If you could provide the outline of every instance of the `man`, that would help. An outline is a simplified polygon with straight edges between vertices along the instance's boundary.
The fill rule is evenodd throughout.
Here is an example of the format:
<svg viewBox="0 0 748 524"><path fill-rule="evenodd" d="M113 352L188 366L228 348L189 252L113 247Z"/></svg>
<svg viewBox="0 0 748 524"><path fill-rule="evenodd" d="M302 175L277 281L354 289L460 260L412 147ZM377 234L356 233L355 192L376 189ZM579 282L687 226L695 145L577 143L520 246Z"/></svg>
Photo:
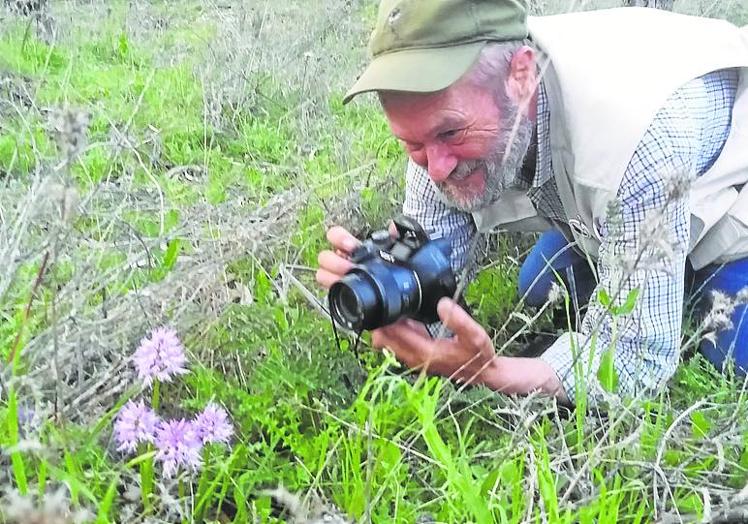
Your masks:
<svg viewBox="0 0 748 524"><path fill-rule="evenodd" d="M618 394L632 396L656 392L674 374L679 358L686 271L692 267L697 296L710 301L712 290L720 290L715 310L707 318L705 328L727 328L706 338L700 348L717 365L734 361L748 369L748 317L743 323L748 283L748 89L748 31L723 22L633 7L528 19L522 0L384 0L369 44L374 59L347 95L346 101L363 92L376 91L394 135L402 141L409 157L404 212L422 223L431 236L451 238L456 270L464 267L471 239L477 232L494 229L545 231L520 270L520 291L528 305L542 306L554 281L562 283L572 302L590 302L580 329L561 335L538 359L497 356L487 332L451 299L440 301L438 315L454 336L434 340L422 324L407 319L373 332L374 345L388 347L405 365L512 394L539 390L571 404L583 394L593 402L606 395L596 377L603 355L612 351ZM345 255L359 242L339 226L327 232L334 250L320 253L317 280L327 288L351 267Z"/></svg>

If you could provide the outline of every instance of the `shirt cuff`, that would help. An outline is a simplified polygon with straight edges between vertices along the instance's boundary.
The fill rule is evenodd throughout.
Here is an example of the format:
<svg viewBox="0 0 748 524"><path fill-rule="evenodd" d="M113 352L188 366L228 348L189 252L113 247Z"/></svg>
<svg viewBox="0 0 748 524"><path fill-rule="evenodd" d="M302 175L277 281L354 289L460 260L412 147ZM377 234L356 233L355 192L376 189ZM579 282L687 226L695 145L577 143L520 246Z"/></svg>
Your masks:
<svg viewBox="0 0 748 524"><path fill-rule="evenodd" d="M444 327L443 323L440 321L428 324L425 324L427 330L432 338L452 338L455 334L445 326Z"/></svg>
<svg viewBox="0 0 748 524"><path fill-rule="evenodd" d="M590 351L590 341L588 337L576 332L565 332L538 358L553 368L562 385L567 397L572 404L576 405L580 395L586 395L588 405L597 403L605 394L597 378L597 370L599 366L599 358Z"/></svg>

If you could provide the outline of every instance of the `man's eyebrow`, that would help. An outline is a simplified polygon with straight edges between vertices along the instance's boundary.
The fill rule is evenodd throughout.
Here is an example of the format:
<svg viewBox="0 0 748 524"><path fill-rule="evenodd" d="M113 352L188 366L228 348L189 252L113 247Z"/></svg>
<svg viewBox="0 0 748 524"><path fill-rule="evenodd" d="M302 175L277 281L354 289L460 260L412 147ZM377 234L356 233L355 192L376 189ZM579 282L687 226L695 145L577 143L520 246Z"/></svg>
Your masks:
<svg viewBox="0 0 748 524"><path fill-rule="evenodd" d="M433 135L437 134L446 130L465 127L466 123L464 119L460 117L454 117L448 116L438 122L431 128L429 133Z"/></svg>
<svg viewBox="0 0 748 524"><path fill-rule="evenodd" d="M464 119L460 117L447 116L433 125L428 132L429 135L435 135L449 129L463 128L467 125ZM393 133L394 137L404 142L412 142L412 141L399 135L400 134Z"/></svg>

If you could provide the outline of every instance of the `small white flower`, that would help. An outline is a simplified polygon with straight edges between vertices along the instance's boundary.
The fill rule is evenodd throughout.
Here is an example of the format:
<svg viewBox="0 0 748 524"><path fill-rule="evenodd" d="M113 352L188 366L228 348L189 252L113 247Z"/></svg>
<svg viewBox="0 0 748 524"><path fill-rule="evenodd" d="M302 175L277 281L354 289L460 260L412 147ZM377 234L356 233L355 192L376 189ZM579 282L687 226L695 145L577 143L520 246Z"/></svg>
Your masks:
<svg viewBox="0 0 748 524"><path fill-rule="evenodd" d="M549 305L554 305L560 302L565 298L566 294L566 290L556 282L552 282L547 298Z"/></svg>
<svg viewBox="0 0 748 524"><path fill-rule="evenodd" d="M736 296L736 301L737 305L741 305L748 304L748 286L746 286L741 289L738 292Z"/></svg>
<svg viewBox="0 0 748 524"><path fill-rule="evenodd" d="M712 293L712 307L703 320L701 324L702 331L713 332L733 329L734 325L731 318L737 304L736 301L721 291L714 290Z"/></svg>

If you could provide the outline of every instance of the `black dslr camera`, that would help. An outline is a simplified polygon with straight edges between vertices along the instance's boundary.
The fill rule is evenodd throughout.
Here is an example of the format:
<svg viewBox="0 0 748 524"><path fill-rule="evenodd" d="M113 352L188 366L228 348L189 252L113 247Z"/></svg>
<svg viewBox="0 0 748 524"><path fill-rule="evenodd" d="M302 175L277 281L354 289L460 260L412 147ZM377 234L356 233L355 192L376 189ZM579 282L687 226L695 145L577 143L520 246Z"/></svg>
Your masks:
<svg viewBox="0 0 748 524"><path fill-rule="evenodd" d="M430 240L427 234L416 221L402 214L393 219L399 238L392 238L388 229L375 231L350 256L355 265L341 280L332 285L329 292L330 309L335 322L355 332L374 329L393 323L403 316L427 323L438 321L436 307L442 297L455 295L456 279L450 265L451 246L447 239Z"/></svg>

